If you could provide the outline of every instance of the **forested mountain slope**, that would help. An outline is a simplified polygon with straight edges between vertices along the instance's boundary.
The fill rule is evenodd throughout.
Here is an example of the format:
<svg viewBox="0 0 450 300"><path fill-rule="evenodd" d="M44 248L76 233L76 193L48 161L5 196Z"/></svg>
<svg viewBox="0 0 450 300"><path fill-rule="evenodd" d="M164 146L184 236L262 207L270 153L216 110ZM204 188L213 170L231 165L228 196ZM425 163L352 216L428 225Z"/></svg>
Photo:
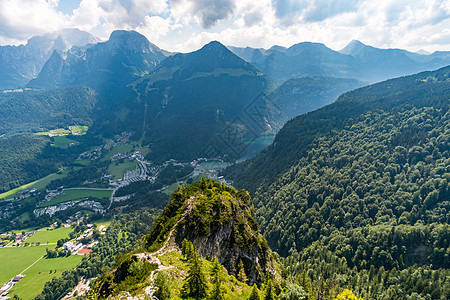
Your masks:
<svg viewBox="0 0 450 300"><path fill-rule="evenodd" d="M249 120L248 107L255 103L262 106L266 103L258 103L258 96L272 88L271 80L250 64L241 59L218 42L211 42L200 49L191 53L174 55L165 60L150 74L132 83L133 89L137 92L140 105L144 108L137 114L140 118L145 112L146 126L145 141L152 145L152 157L156 159L174 159L187 160L205 156L204 150L211 142L217 150L217 156L228 155L232 157L239 157L242 153L234 147L227 137L228 131L245 141L247 135L254 139L261 134L275 131L265 119ZM223 137L220 142L218 136L222 133Z"/></svg>
<svg viewBox="0 0 450 300"><path fill-rule="evenodd" d="M445 299L449 292L448 276L450 251L450 168L450 66L442 69L387 81L344 94L334 103L316 111L298 117L287 123L276 137L274 143L252 160L229 168L225 173L239 188L248 188L254 196L257 219L270 246L284 256L288 255L294 269L313 269L311 276L323 276L329 280L334 272L345 274L355 289L374 298L383 298L387 293L402 298L413 293L434 295L433 299ZM350 278L362 276L373 267L382 269L383 276L394 276L398 281L392 282L370 276L370 282L364 284L358 280L352 283ZM431 274L436 277L432 286L424 288L419 281ZM401 275L400 270L422 273L423 278ZM370 284L378 285L379 289L370 291ZM294 257L300 260L300 268Z"/></svg>
<svg viewBox="0 0 450 300"><path fill-rule="evenodd" d="M45 131L49 129L62 128L74 125L91 125L93 121L94 115L99 99L98 93L92 89L85 87L69 87L38 93L29 93L25 92L0 94L0 135L4 134L11 135L20 132L28 132Z"/></svg>
<svg viewBox="0 0 450 300"><path fill-rule="evenodd" d="M353 79L326 77L315 76L317 77L304 77L289 79L267 96L279 110L280 109L288 120L302 114L315 110L329 104L338 98L343 93L365 85L363 82Z"/></svg>

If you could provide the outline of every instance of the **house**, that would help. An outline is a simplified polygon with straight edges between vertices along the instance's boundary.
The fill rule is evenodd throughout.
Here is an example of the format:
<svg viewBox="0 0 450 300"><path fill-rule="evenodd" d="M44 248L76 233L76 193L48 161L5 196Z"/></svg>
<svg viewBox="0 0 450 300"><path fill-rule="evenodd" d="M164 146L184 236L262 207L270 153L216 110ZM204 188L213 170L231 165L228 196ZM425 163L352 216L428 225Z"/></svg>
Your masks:
<svg viewBox="0 0 450 300"><path fill-rule="evenodd" d="M23 278L26 276L22 274L18 274L20 275L16 275L12 280L13 283L17 283L18 282Z"/></svg>

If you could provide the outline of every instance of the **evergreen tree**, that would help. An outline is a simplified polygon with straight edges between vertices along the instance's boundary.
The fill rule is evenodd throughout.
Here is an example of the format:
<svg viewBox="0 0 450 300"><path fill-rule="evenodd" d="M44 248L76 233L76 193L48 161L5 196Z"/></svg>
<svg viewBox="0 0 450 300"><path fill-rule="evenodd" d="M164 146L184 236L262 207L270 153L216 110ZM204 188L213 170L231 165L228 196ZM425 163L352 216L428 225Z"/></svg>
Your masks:
<svg viewBox="0 0 450 300"><path fill-rule="evenodd" d="M188 272L188 276L185 278L182 292L184 296L188 296L192 297L196 299L202 299L206 297L208 289L205 276L202 270L202 265L200 257L197 253L194 252L193 257L189 260L190 268Z"/></svg>
<svg viewBox="0 0 450 300"><path fill-rule="evenodd" d="M211 272L212 281L213 289L210 294L210 299L215 300L220 300L224 299L224 292L222 288L223 275L222 272L222 265L218 262L217 258L213 261L213 266Z"/></svg>
<svg viewBox="0 0 450 300"><path fill-rule="evenodd" d="M312 299L314 293L312 287L311 280L307 274L305 270L303 270L300 275L298 275L295 281L295 283L302 287L304 291L308 294L310 299Z"/></svg>
<svg viewBox="0 0 450 300"><path fill-rule="evenodd" d="M158 288L154 294L157 298L161 300L168 299L171 297L171 293L168 284L167 280L167 276L166 274L162 272L158 272L155 282L156 287Z"/></svg>
<svg viewBox="0 0 450 300"><path fill-rule="evenodd" d="M259 290L256 285L255 283L252 288L252 290L250 295L248 299L249 300L260 300L260 297Z"/></svg>
<svg viewBox="0 0 450 300"><path fill-rule="evenodd" d="M268 279L265 289L264 294L264 300L275 300L276 298L275 290L271 279Z"/></svg>
<svg viewBox="0 0 450 300"><path fill-rule="evenodd" d="M241 282L245 283L249 280L248 279L246 275L244 266L242 260L240 260L238 264L238 273L237 277Z"/></svg>

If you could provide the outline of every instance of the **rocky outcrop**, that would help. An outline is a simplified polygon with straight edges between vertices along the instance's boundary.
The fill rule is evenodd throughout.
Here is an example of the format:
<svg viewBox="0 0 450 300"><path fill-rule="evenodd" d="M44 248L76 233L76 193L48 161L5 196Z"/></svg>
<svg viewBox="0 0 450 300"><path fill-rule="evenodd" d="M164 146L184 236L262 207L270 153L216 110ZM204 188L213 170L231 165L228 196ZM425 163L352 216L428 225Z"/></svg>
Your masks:
<svg viewBox="0 0 450 300"><path fill-rule="evenodd" d="M175 224L174 241L181 249L183 240L186 239L192 242L202 257L211 261L215 258L227 269L228 273L237 277L240 271L238 265L242 261L249 285L262 283L265 272L269 272L274 276L280 276L279 267L272 252L267 245L266 241L259 231L259 227L253 216L253 206L248 192L244 190L240 191L213 181L204 179L190 186L177 190L172 196L171 201L161 217L156 222L147 239L147 245L151 246L152 242L169 235L163 232L172 230L170 226L159 232L158 228L162 228L160 221L164 220L168 223Z"/></svg>

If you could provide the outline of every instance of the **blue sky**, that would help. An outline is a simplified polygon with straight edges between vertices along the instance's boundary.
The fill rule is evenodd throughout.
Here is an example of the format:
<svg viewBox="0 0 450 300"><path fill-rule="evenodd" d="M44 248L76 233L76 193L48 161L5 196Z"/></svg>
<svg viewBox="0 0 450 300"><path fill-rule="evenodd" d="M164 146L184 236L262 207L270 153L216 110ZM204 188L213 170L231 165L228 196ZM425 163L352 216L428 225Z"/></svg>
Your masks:
<svg viewBox="0 0 450 300"><path fill-rule="evenodd" d="M106 39L114 29L136 30L160 47L172 51L192 51L212 40L218 40L227 45L270 48L273 44L288 46L304 41L321 42L334 49L341 49L353 39L357 39L367 44L382 48L401 48L413 51L423 49L431 52L437 50L450 50L450 0L255 0L0 0L0 45L25 43L32 36L64 28L75 27L89 32L102 39Z"/></svg>

